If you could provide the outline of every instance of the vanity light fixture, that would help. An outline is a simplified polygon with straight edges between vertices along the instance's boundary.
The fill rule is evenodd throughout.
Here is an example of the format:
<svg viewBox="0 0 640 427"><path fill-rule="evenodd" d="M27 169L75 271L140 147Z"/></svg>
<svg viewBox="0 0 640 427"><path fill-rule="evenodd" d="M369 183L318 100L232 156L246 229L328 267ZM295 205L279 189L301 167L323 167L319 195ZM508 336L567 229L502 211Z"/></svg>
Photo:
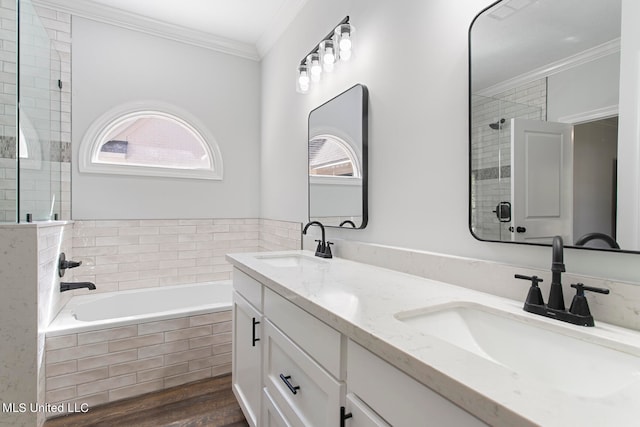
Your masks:
<svg viewBox="0 0 640 427"><path fill-rule="evenodd" d="M297 91L301 93L307 93L312 83L320 82L323 72L332 72L337 63L347 61L352 57L352 36L356 29L349 23L349 16L346 16L331 32L324 37L320 43L303 58L298 67L297 72Z"/></svg>

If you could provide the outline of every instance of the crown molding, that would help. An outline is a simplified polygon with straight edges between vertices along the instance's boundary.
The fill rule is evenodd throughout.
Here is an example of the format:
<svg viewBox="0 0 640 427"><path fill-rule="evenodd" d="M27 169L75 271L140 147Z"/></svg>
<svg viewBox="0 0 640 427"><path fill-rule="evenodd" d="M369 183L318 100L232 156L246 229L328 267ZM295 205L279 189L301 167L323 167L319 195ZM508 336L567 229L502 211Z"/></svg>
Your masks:
<svg viewBox="0 0 640 427"><path fill-rule="evenodd" d="M33 0L34 4L76 16L133 30L159 37L249 59L259 61L260 57L255 46L221 37L208 33L168 23L93 2L89 0L71 2L67 0Z"/></svg>
<svg viewBox="0 0 640 427"><path fill-rule="evenodd" d="M486 88L474 93L476 95L490 97L529 82L550 76L561 72L587 63L620 51L620 37L610 41L546 65L535 69Z"/></svg>

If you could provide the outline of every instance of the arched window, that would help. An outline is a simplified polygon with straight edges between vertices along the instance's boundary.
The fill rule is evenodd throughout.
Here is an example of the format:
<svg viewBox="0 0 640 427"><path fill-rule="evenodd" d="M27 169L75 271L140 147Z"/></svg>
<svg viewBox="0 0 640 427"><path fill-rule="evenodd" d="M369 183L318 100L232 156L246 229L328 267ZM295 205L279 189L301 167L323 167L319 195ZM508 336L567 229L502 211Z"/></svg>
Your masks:
<svg viewBox="0 0 640 427"><path fill-rule="evenodd" d="M358 158L351 145L336 135L324 134L313 137L309 142L309 176L332 177L344 177L361 178L361 173Z"/></svg>
<svg viewBox="0 0 640 427"><path fill-rule="evenodd" d="M219 148L214 139L198 121L188 113L174 106L152 102L144 102L120 106L108 112L95 121L88 130L81 143L79 165L81 172L178 177L179 178L222 179L222 160Z"/></svg>

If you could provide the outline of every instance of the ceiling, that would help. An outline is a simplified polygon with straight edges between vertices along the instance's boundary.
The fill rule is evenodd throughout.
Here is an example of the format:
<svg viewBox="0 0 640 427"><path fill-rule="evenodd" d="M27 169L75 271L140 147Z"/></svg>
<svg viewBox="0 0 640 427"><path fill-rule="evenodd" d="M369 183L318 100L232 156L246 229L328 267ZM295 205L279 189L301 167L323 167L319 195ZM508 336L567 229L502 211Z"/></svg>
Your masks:
<svg viewBox="0 0 640 427"><path fill-rule="evenodd" d="M308 0L120 0L32 0L36 3L80 16L140 30L169 38L176 39L254 59L258 59L264 56Z"/></svg>
<svg viewBox="0 0 640 427"><path fill-rule="evenodd" d="M541 70L548 74L552 65L558 62L608 44L620 39L621 0L504 0L489 9L475 20L471 30L471 56L473 87L474 93L521 75L529 74L534 70Z"/></svg>

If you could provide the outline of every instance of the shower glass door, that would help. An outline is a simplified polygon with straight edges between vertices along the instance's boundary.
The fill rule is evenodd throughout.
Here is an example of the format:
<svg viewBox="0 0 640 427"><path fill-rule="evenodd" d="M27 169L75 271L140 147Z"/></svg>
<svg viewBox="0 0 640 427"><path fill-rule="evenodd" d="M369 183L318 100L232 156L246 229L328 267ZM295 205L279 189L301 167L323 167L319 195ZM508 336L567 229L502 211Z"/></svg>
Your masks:
<svg viewBox="0 0 640 427"><path fill-rule="evenodd" d="M471 122L472 159L471 170L471 215L470 222L473 233L483 239L509 241L513 239L515 231L511 228L511 118L525 118L542 120L542 108L513 102L504 99L477 95L473 95L471 100L473 104Z"/></svg>
<svg viewBox="0 0 640 427"><path fill-rule="evenodd" d="M60 89L59 85L61 68L61 62L33 5L30 0L19 0L18 76L18 147L17 152L18 172L17 176L18 186L18 222L56 219L60 212L61 178L61 140L60 136L61 126Z"/></svg>

